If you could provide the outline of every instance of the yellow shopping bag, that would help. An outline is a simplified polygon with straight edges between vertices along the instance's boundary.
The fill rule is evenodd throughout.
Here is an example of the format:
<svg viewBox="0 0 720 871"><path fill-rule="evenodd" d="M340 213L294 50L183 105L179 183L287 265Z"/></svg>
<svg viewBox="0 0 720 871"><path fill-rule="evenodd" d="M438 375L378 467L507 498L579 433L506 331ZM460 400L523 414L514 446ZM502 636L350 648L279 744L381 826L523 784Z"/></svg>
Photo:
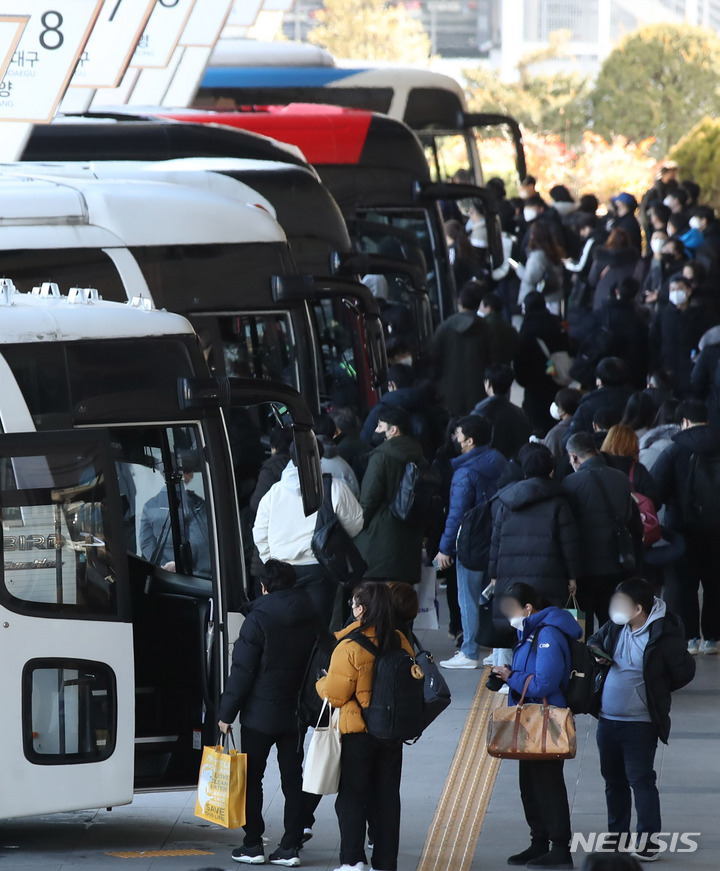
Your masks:
<svg viewBox="0 0 720 871"><path fill-rule="evenodd" d="M229 829L239 828L245 824L246 780L247 756L235 750L233 738L233 749L227 748L220 742L215 747L208 746L204 747L199 779L195 811L196 816Z"/></svg>

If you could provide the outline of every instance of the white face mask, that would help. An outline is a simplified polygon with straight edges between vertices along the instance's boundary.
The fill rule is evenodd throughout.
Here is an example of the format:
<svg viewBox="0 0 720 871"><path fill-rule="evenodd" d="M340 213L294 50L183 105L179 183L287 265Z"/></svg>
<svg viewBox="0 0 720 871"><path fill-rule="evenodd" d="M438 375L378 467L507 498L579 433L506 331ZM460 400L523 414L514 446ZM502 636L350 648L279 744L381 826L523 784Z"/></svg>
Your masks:
<svg viewBox="0 0 720 871"><path fill-rule="evenodd" d="M671 197L667 196L666 197L663 201L663 205L669 208L671 208L672 205L674 201Z"/></svg>
<svg viewBox="0 0 720 871"><path fill-rule="evenodd" d="M622 626L626 625L630 622L631 618L626 612L619 610L611 610L609 615L612 622L618 625Z"/></svg>
<svg viewBox="0 0 720 871"><path fill-rule="evenodd" d="M666 240L657 238L659 239L651 239L650 245L653 253L657 255L661 254L664 245Z"/></svg>
<svg viewBox="0 0 720 871"><path fill-rule="evenodd" d="M528 223L530 223L538 217L538 213L536 209L531 207L524 207L523 212L524 220Z"/></svg>
<svg viewBox="0 0 720 871"><path fill-rule="evenodd" d="M690 218L689 225L692 229L701 230L700 224L701 220L698 216L694 216Z"/></svg>
<svg viewBox="0 0 720 871"><path fill-rule="evenodd" d="M669 293L669 300L672 304L676 306L683 305L687 300L687 292L684 290L671 290Z"/></svg>
<svg viewBox="0 0 720 871"><path fill-rule="evenodd" d="M518 631L522 631L524 627L525 620L526 618L522 616L509 617L509 621L511 626Z"/></svg>
<svg viewBox="0 0 720 871"><path fill-rule="evenodd" d="M550 407L549 411L551 416L554 420L559 421L562 419L562 414L561 416L560 410L556 402L553 402Z"/></svg>
<svg viewBox="0 0 720 871"><path fill-rule="evenodd" d="M413 364L413 359L412 355L408 355L396 361L398 365L399 364L403 365L412 366Z"/></svg>
<svg viewBox="0 0 720 871"><path fill-rule="evenodd" d="M486 313L481 309L479 308L477 311L477 316L481 318L485 318L486 317Z"/></svg>

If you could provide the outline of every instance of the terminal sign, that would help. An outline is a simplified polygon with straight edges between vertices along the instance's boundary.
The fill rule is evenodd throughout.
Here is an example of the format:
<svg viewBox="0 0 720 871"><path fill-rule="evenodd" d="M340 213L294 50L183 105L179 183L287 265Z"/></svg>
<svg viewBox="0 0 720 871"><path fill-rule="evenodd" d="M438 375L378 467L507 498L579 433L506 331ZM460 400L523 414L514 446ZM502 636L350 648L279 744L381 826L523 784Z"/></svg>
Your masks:
<svg viewBox="0 0 720 871"><path fill-rule="evenodd" d="M197 0L158 0L153 10L130 63L132 68L145 68L166 69Z"/></svg>

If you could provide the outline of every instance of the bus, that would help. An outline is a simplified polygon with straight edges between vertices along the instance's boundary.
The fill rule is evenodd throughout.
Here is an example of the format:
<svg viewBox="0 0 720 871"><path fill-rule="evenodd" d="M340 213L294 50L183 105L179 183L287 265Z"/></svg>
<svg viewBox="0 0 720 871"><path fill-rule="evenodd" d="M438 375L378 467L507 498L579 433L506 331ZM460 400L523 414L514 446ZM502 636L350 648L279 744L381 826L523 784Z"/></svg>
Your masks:
<svg viewBox="0 0 720 871"><path fill-rule="evenodd" d="M4 385L0 401L0 506L3 528L3 557L0 584L0 731L0 761L7 783L0 796L0 819L131 803L135 790L194 787L203 745L216 741L218 703L229 669L229 655L241 624L244 593L243 551L225 415L234 408L259 405L293 430L306 514L316 511L323 495L310 409L295 390L272 381L213 379L192 326L178 315L157 311L146 298L119 304L101 300L96 288L74 286L64 295L51 281L22 294L7 277L0 282L0 364Z"/></svg>
<svg viewBox="0 0 720 871"><path fill-rule="evenodd" d="M521 128L513 117L499 113L470 113L467 108L464 90L453 77L425 69L390 65L376 66L346 62L341 67L330 54L305 45L289 42L275 42L252 44L251 40L226 39L218 41L192 104L197 108L220 110L236 109L243 106L297 103L322 103L383 113L403 122L416 132L424 147L435 181L449 180L459 168L471 174L475 184L484 185L482 166L477 147L477 138L489 132L509 135L513 144L517 179L525 178L527 172Z"/></svg>
<svg viewBox="0 0 720 871"><path fill-rule="evenodd" d="M376 113L312 104L247 107L242 111L204 113L192 110L158 110L158 114L178 120L204 124L220 124L261 133L298 146L315 169L341 208L356 247L361 251L402 257L404 248L412 243L421 248L426 262L426 283L431 311L418 315L413 312L412 300L403 298L401 290L394 302L405 305L413 317L408 322L407 337L420 345L415 351L421 356L428 351L431 330L456 310L456 291L439 204L441 200L474 199L486 213L492 264L498 267L504 258L495 197L485 189L468 184L432 182L425 154L415 134L403 123Z"/></svg>

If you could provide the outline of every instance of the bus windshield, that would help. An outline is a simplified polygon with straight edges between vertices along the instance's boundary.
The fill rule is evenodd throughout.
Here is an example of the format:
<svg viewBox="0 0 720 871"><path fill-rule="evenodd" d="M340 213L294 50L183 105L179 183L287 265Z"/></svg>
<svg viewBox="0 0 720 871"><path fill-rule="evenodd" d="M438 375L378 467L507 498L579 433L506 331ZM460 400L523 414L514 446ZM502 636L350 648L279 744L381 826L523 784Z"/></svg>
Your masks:
<svg viewBox="0 0 720 871"><path fill-rule="evenodd" d="M70 287L95 287L103 299L114 301L125 301L126 293L122 280L113 261L104 250L97 248L78 248L74 249L22 249L0 250L0 275L11 275L18 290L27 293L44 282L51 281L57 283L62 293L66 294Z"/></svg>

